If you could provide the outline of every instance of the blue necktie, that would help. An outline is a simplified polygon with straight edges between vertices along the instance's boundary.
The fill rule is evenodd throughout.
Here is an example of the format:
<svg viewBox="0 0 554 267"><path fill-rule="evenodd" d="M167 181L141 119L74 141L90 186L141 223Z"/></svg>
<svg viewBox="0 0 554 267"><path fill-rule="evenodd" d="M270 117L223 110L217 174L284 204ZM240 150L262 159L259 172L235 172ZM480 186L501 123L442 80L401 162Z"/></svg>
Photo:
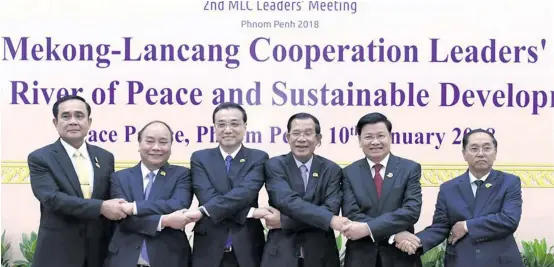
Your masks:
<svg viewBox="0 0 554 267"><path fill-rule="evenodd" d="M147 200L152 186L155 175L153 172L151 172L147 175L148 183L144 193L144 199ZM141 248L141 256L148 264L149 262L149 261L146 244L145 240L144 239Z"/></svg>
<svg viewBox="0 0 554 267"><path fill-rule="evenodd" d="M233 159L232 156L228 155L225 159L226 169L227 175L229 174L231 166L231 163ZM225 245L225 248L230 248L232 244L231 235L229 234L227 241Z"/></svg>

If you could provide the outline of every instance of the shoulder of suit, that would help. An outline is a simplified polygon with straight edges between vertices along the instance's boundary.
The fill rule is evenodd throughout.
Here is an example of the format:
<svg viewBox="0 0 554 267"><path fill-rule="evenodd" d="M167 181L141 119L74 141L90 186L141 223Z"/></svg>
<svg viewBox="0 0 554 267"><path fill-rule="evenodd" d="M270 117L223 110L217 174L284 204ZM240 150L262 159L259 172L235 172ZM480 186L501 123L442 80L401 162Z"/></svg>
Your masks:
<svg viewBox="0 0 554 267"><path fill-rule="evenodd" d="M277 163L284 164L286 161L286 157L289 155L287 154L281 154L283 155L279 155L271 157L266 161L266 164L279 164Z"/></svg>
<svg viewBox="0 0 554 267"><path fill-rule="evenodd" d="M510 181L515 180L513 181L521 182L521 178L518 176L513 174L498 170L494 170L494 169L492 170L498 173L496 174L506 181Z"/></svg>
<svg viewBox="0 0 554 267"><path fill-rule="evenodd" d="M319 155L315 155L314 157L321 161L324 165L330 168L336 168L341 169L340 165L339 165L335 162L325 157Z"/></svg>
<svg viewBox="0 0 554 267"><path fill-rule="evenodd" d="M27 159L29 161L33 159L39 157L43 157L41 156L46 155L51 152L56 148L56 142L49 144L41 147L34 150L30 153L29 154Z"/></svg>
<svg viewBox="0 0 554 267"><path fill-rule="evenodd" d="M96 145L95 145L88 143L87 143L89 147L94 149L96 151L94 152L100 153L104 153L110 155L114 156L113 155L113 153L107 150Z"/></svg>
<svg viewBox="0 0 554 267"><path fill-rule="evenodd" d="M415 161L410 159L397 156L393 156L396 157L401 164L417 165L421 165L421 164Z"/></svg>
<svg viewBox="0 0 554 267"><path fill-rule="evenodd" d="M244 147L244 149L248 151L248 153L257 157L266 157L266 155L269 159L269 157L268 153L262 150L253 148L248 148Z"/></svg>
<svg viewBox="0 0 554 267"><path fill-rule="evenodd" d="M193 157L197 157L205 155L210 153L214 148L206 148L208 149L203 149L194 151L191 155L191 159Z"/></svg>
<svg viewBox="0 0 554 267"><path fill-rule="evenodd" d="M182 172L188 172L190 169L187 167L179 165L175 165L171 164L169 165L172 170Z"/></svg>
<svg viewBox="0 0 554 267"><path fill-rule="evenodd" d="M346 171L356 168L358 168L359 165L365 163L363 162L368 160L365 157L361 159L355 161L343 168Z"/></svg>

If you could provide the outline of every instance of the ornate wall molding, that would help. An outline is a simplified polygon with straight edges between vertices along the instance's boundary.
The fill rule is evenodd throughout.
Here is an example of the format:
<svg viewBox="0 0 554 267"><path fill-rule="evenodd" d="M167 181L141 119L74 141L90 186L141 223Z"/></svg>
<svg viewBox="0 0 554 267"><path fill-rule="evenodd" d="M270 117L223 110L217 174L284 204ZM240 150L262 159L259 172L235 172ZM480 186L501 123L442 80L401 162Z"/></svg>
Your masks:
<svg viewBox="0 0 554 267"><path fill-rule="evenodd" d="M501 170L519 176L522 181L522 187L529 188L554 188L554 165L526 164L496 164L495 169ZM451 179L461 174L466 171L468 165L461 164L422 164L422 177L421 182L423 187L437 187L443 182ZM29 170L26 161L2 161L2 167L1 172L2 184L29 184ZM134 166L137 162L125 161L120 161L116 163L116 170ZM189 162L171 162L174 164L189 167ZM339 163L343 167L349 163Z"/></svg>

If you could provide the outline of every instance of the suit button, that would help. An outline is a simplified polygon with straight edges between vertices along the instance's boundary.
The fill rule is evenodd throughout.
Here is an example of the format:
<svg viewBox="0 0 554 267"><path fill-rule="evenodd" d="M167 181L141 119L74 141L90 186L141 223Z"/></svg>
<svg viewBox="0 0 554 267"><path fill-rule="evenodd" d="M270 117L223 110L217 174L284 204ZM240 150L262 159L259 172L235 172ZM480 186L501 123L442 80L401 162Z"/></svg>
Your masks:
<svg viewBox="0 0 554 267"><path fill-rule="evenodd" d="M136 248L137 250L141 248L142 247L138 246Z"/></svg>
<svg viewBox="0 0 554 267"><path fill-rule="evenodd" d="M476 249L476 253L480 253L480 249Z"/></svg>

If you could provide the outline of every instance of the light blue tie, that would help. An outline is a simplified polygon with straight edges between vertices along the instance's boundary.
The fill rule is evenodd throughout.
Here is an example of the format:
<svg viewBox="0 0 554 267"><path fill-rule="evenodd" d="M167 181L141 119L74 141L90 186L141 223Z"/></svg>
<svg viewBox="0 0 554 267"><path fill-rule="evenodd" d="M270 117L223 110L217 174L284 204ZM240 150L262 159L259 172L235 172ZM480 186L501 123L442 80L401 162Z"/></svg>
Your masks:
<svg viewBox="0 0 554 267"><path fill-rule="evenodd" d="M300 168L304 184L304 189L306 190L308 183L308 170L307 168L304 164L300 166Z"/></svg>
<svg viewBox="0 0 554 267"><path fill-rule="evenodd" d="M147 200L150 193L151 189L154 179L155 175L154 172L150 172L147 176L148 182L144 194L144 199ZM149 262L149 261L146 244L145 240L144 239L141 248L141 256L148 264Z"/></svg>

